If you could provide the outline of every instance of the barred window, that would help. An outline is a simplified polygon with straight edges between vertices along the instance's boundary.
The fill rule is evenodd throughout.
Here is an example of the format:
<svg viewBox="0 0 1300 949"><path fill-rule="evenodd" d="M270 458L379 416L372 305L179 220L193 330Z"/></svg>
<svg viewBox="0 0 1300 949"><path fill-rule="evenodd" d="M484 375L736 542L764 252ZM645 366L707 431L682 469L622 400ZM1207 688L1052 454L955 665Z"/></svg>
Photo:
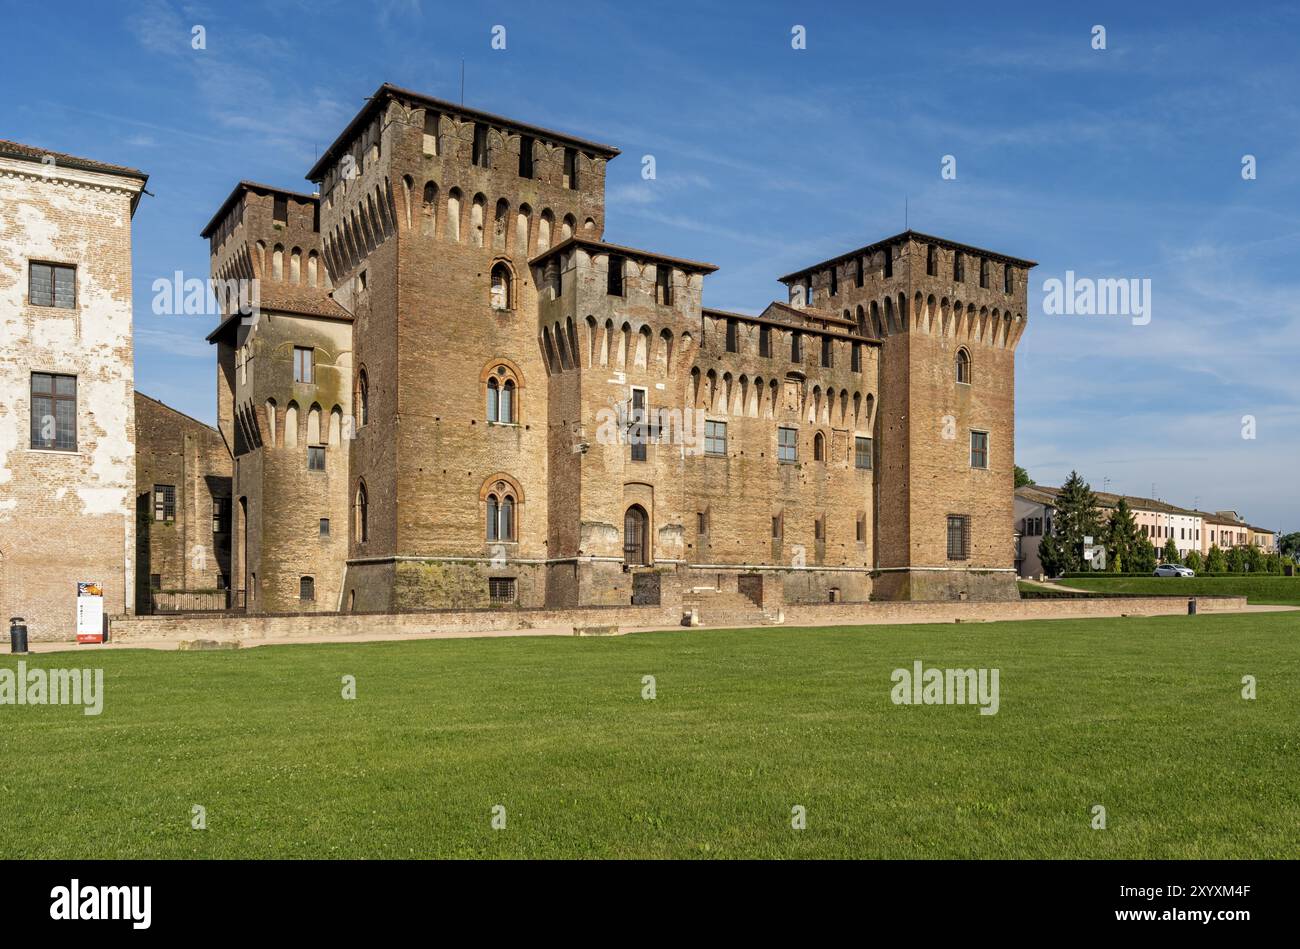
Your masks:
<svg viewBox="0 0 1300 949"><path fill-rule="evenodd" d="M512 603L516 600L516 578L491 577L489 581L489 597L492 605L502 605Z"/></svg>
<svg viewBox="0 0 1300 949"><path fill-rule="evenodd" d="M175 485L155 484L154 489L154 522L161 522L173 521L175 517Z"/></svg>
<svg viewBox="0 0 1300 949"><path fill-rule="evenodd" d="M31 409L30 430L31 448L70 451L77 450L76 426L77 402L76 390L77 377L72 375L60 375L45 373L33 373L31 377Z"/></svg>
<svg viewBox="0 0 1300 949"><path fill-rule="evenodd" d="M872 469L872 439L869 437L863 437L859 436L855 438L855 468L867 470Z"/></svg>
<svg viewBox="0 0 1300 949"><path fill-rule="evenodd" d="M783 427L778 429L778 461L784 463L792 463L797 461L797 429Z"/></svg>
<svg viewBox="0 0 1300 949"><path fill-rule="evenodd" d="M300 579L300 599L304 601L315 601L314 577L310 576L302 576Z"/></svg>
<svg viewBox="0 0 1300 949"><path fill-rule="evenodd" d="M970 536L970 517L966 515L948 515L947 520L947 559L952 560L965 560L969 558Z"/></svg>
<svg viewBox="0 0 1300 949"><path fill-rule="evenodd" d="M727 427L726 422L706 421L705 434L705 448L706 454L715 455L725 455L727 451Z"/></svg>
<svg viewBox="0 0 1300 949"><path fill-rule="evenodd" d="M76 270L75 266L31 262L29 266L29 303L34 306L43 306L72 309L76 306L75 279Z"/></svg>

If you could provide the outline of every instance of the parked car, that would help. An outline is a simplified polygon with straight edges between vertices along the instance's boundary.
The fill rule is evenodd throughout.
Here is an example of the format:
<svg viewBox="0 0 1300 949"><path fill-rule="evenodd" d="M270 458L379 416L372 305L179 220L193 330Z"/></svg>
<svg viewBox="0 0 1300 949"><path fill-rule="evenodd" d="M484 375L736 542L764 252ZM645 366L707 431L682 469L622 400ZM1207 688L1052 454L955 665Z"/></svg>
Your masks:
<svg viewBox="0 0 1300 949"><path fill-rule="evenodd" d="M1194 571L1187 567L1176 564L1160 564L1154 569L1153 576L1160 577L1195 577Z"/></svg>

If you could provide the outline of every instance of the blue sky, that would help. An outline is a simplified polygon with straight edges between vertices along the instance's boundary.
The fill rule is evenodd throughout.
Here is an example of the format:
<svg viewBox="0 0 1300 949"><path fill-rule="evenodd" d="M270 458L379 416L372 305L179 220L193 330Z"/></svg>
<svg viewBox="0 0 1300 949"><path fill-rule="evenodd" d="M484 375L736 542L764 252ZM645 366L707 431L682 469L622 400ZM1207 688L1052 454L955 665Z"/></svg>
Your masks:
<svg viewBox="0 0 1300 949"><path fill-rule="evenodd" d="M625 153L608 167L607 239L720 265L706 283L705 304L755 312L784 292L775 277L903 229L905 195L912 228L1039 261L1031 280L1029 322L1017 358L1017 458L1040 483L1058 483L1075 467L1096 486L1212 509L1233 508L1262 526L1300 530L1300 371L1300 177L1300 10L1284 5L1049 4L586 3L281 2L81 2L61 5L58 30L6 30L0 137L145 169L152 178L134 224L138 388L206 421L214 417L214 355L203 340L212 320L152 315L150 284L175 270L206 277L207 247L197 234L239 178L310 190L304 172L383 80L456 100L463 57L466 104L618 145ZM1069 271L1086 277L1151 279L1152 320L1044 315L1042 284ZM7 16L41 17L29 3L6 2ZM655 155L657 179L642 181L640 155ZM1242 180L1242 155L1256 156L1258 178ZM791 27L806 26L807 49L791 49ZM492 26L506 26L506 50L490 48ZM940 177L943 155L956 157L957 179ZM191 49L192 26L205 27L207 49ZM1096 24L1106 26L1106 50L1090 48ZM1246 415L1255 417L1255 439L1241 437Z"/></svg>

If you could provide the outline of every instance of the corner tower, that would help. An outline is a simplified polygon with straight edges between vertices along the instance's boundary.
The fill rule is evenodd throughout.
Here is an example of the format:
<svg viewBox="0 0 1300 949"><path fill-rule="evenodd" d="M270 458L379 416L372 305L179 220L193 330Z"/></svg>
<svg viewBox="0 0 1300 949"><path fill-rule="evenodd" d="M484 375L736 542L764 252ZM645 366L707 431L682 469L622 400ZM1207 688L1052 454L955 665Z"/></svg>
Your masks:
<svg viewBox="0 0 1300 949"><path fill-rule="evenodd" d="M801 295L827 309L838 309L880 340L880 404L875 432L879 448L875 505L874 597L881 599L1010 599L1016 596L1012 533L1014 488L1014 352L1025 327L1028 272L1036 263L910 230L782 278L793 298Z"/></svg>

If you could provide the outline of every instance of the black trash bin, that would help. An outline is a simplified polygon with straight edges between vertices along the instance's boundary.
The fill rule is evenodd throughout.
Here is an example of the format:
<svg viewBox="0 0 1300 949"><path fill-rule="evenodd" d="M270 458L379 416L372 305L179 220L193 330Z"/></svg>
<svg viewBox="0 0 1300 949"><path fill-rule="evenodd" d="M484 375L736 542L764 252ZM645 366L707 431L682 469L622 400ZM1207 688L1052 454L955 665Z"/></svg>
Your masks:
<svg viewBox="0 0 1300 949"><path fill-rule="evenodd" d="M10 625L11 652L15 654L28 654L28 630L23 617L11 617Z"/></svg>
<svg viewBox="0 0 1300 949"><path fill-rule="evenodd" d="M1197 602L1195 598L1190 598L1188 601L1187 611L1188 615L1197 615Z"/></svg>

